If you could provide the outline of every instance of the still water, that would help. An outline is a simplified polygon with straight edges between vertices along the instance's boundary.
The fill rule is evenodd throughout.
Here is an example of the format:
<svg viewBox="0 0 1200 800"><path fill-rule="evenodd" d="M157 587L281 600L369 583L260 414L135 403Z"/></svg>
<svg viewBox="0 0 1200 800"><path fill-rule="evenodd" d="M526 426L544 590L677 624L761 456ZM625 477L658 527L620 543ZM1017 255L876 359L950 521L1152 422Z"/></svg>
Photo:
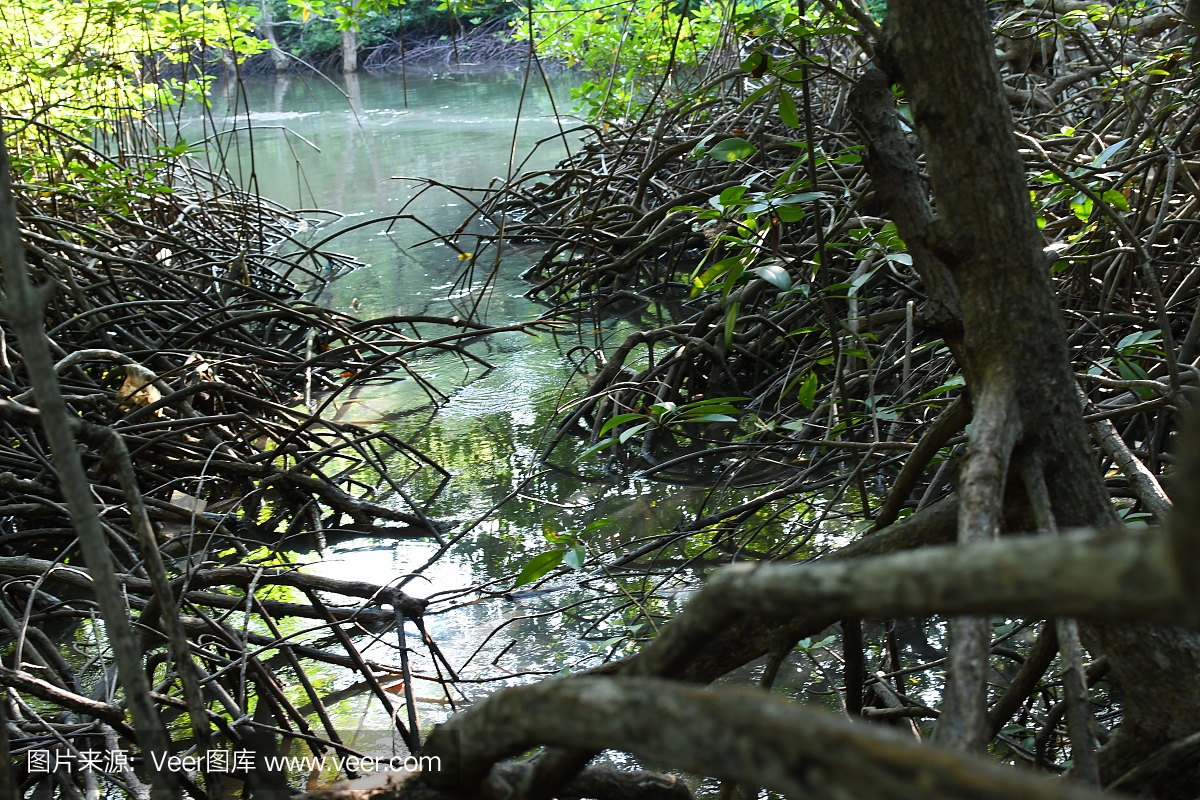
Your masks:
<svg viewBox="0 0 1200 800"><path fill-rule="evenodd" d="M507 332L472 347L496 367L490 372L445 355L414 361L411 366L449 398L434 408L414 380L363 388L335 408L338 419L383 427L440 463L453 477L423 510L430 517L454 522L450 536L487 517L404 590L433 600L426 617L429 632L460 676L477 682L463 686L468 698L513 680L593 665L630 645L630 637L651 632L614 583L586 568L547 585L550 591L505 593L512 583L495 583L483 592L461 592L512 575L533 556L549 548L546 533L577 533L599 517L615 521L587 538L590 554L672 530L694 494L678 486L604 476L601 457L574 464L577 442L561 446L549 465L537 458L557 407L579 396L587 379L576 374L569 352L575 345L613 344L658 311L653 308L637 319L612 318L555 336ZM456 228L470 208L457 194L401 178L421 176L454 186L485 186L527 158L525 169L548 168L579 143L565 80L554 80L554 103L536 75L524 93L522 72L481 71L408 78L407 99L399 76L280 77L248 83L241 93L218 87L212 103L218 131L249 123L252 132L217 137L237 158L239 182L291 208L333 210L342 218L311 213L319 237L346 230L326 248L355 256L363 266L335 278L315 299L326 306L364 318L391 314L466 315L477 298L458 283L464 263L451 248L435 243L415 247L430 231L409 221L363 223L405 211L441 232ZM391 584L421 568L440 547L434 540L365 538L295 554L313 573ZM480 304L482 321L498 326L534 320L548 310L522 296L529 286L518 277L529 256L506 256ZM376 702L330 670L324 687L348 695L330 710L365 730L387 729L387 718ZM439 683L417 681L421 728L443 720L452 708ZM367 657L397 665L394 632L368 646ZM686 595L688 585L662 587L666 612ZM418 475L411 486L418 499L433 494L433 477ZM416 672L433 676L436 667L418 644ZM631 606L602 622L599 610ZM575 603L585 603L565 614L557 610Z"/></svg>

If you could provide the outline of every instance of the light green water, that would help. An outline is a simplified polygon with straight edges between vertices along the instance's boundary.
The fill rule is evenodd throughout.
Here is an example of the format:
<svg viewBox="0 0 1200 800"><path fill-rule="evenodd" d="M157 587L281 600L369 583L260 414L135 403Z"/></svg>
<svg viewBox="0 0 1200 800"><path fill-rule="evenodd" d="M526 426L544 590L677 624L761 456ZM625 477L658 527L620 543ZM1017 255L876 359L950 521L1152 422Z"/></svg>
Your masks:
<svg viewBox="0 0 1200 800"><path fill-rule="evenodd" d="M591 553L672 530L692 491L647 481L605 478L600 456L575 466L572 454L583 448L571 441L556 452L553 467L537 460L556 407L579 396L587 380L574 375L568 351L576 345L616 344L627 330L653 322L659 310L651 308L636 319L612 319L557 336L504 333L472 347L497 367L489 372L447 356L418 359L411 365L449 398L434 409L412 379L364 389L337 406L338 418L386 428L442 464L454 476L424 513L457 522L456 531L516 493L405 590L434 600L427 617L429 632L464 678L495 679L530 670L546 674L568 666L593 664L629 645L628 631L650 633L637 611L605 576L581 585L575 572L551 583L550 591L497 596L512 584L491 585L491 592L460 594L460 590L513 574L534 555L549 548L544 531L575 532L601 516L615 523L588 538ZM453 185L482 186L509 173L511 153L522 161L539 140L549 140L530 158L526 168L548 168L578 143L578 134L555 137L575 121L554 117L549 97L536 77L523 102L521 72L480 72L409 79L407 110L399 76L335 78L336 86L319 77L259 80L246 84L253 141L252 161L247 133L221 138L228 148L241 147L239 181L290 207L331 209L346 216L316 234L323 235L400 212L404 208L436 230L452 230L470 208L464 199L441 189L416 196L422 184L393 176L423 176ZM465 315L476 297L454 286L464 266L452 249L437 244L413 248L430 233L412 222L375 223L347 233L327 247L357 257L365 266L335 279L317 298L327 306L363 317L396 314ZM303 556L313 572L390 584L420 566L438 549L434 541L359 539ZM522 296L529 287L517 276L530 262L516 253L506 258L480 306L484 322L501 325L534 320L546 310ZM388 727L380 708L361 694L339 703L337 713L369 730ZM423 729L450 712L438 683L417 683ZM370 658L399 664L391 632L367 649ZM219 87L213 102L219 126L229 127L228 96ZM429 676L435 668L419 647L415 669ZM555 84L560 113L570 102L562 81ZM329 672L328 688L343 688L345 678ZM432 484L417 479L418 496L426 496ZM495 688L499 683L480 683L468 695ZM628 607L604 620L607 610ZM581 602L566 614L554 611Z"/></svg>

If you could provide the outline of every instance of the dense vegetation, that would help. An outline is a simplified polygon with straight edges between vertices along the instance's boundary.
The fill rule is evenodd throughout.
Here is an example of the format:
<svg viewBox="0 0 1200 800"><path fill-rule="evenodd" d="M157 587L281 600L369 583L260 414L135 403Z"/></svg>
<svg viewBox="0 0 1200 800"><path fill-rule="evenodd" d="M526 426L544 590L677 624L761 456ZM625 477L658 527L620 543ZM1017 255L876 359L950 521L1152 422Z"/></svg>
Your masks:
<svg viewBox="0 0 1200 800"><path fill-rule="evenodd" d="M33 749L200 753L230 743L257 755L235 775L242 796L286 796L290 777L264 760L283 740L321 753L355 754L325 706L344 691L366 692L386 710L407 750L442 759L415 779L322 786L353 771L309 776L313 798L482 796L494 800L687 798L692 790L674 775L589 764L604 749L626 750L651 766L719 779L721 800L771 793L824 797L1087 798L1107 789L1163 798L1194 797L1200 750L1200 433L1180 434L1200 372L1200 80L1195 72L1197 7L1065 0L778 4L576 0L529 7L306 2L257 6L15 0L0 24L4 127L0 159L0 244L5 302L0 328L0 623L6 632L0 790L32 797L222 795L228 788L209 761L186 773L117 767L92 775L34 768ZM517 48L584 71L577 94L587 137L563 163L479 190L454 189L473 209L460 228L433 237L458 251L466 289L485 287L506 254L532 254L529 295L545 305L544 317L500 330L469 316L357 319L306 299L351 262L304 235L309 222L229 181L221 136L187 143L173 124L183 107L204 103L213 74L284 49L315 60L370 48L384 64L397 37L510 16ZM504 678L485 669L463 676L426 630L427 603L392 585L318 578L296 569L285 541L362 535L427 537L439 547L422 572L488 518L442 523L424 513L448 473L405 440L327 418L336 397L402 374L439 402L447 398L409 363L432 350L488 366L475 343L498 332L552 330L577 334L563 349L587 386L564 397L539 454L546 467L611 480L633 475L704 487L673 528L639 541L607 534L612 521L545 527L546 547L502 580L452 591L452 603L546 591L538 616L580 621L606 645L572 675L497 691L430 732L416 718L414 680L435 684L453 707L467 685ZM615 315L634 329L619 343L589 342L582 332ZM364 641L395 640L398 665L365 659ZM784 668L799 675L794 697L772 689ZM698 688L734 673L757 688ZM419 649L436 676L413 671Z"/></svg>

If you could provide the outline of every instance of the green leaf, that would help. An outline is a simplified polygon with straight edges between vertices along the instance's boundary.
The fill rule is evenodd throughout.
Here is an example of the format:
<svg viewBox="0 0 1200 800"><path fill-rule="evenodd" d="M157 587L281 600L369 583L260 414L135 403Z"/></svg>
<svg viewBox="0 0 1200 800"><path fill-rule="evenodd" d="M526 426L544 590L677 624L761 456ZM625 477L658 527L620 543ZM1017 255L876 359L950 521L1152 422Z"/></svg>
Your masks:
<svg viewBox="0 0 1200 800"><path fill-rule="evenodd" d="M1128 362L1123 359L1116 364L1118 372L1124 380L1149 380L1149 376L1141 366L1135 363ZM1133 387L1133 391L1145 400L1150 399L1153 394L1152 390L1147 387Z"/></svg>
<svg viewBox="0 0 1200 800"><path fill-rule="evenodd" d="M603 652L607 651L614 646L624 641L628 637L625 635L612 638L598 644L596 650L598 652Z"/></svg>
<svg viewBox="0 0 1200 800"><path fill-rule="evenodd" d="M1122 354L1131 355L1143 350L1151 347L1161 339L1161 331L1150 330L1137 332L1128 335L1122 338L1117 344L1117 348Z"/></svg>
<svg viewBox="0 0 1200 800"><path fill-rule="evenodd" d="M1094 209L1094 205L1093 200L1082 192L1079 192L1071 199L1070 206L1073 212L1078 219L1083 222L1087 222L1090 218Z"/></svg>
<svg viewBox="0 0 1200 800"><path fill-rule="evenodd" d="M940 386L922 395L923 399L938 394L950 391L954 389L963 387L965 384L965 378L961 375L957 375L950 378Z"/></svg>
<svg viewBox="0 0 1200 800"><path fill-rule="evenodd" d="M543 523L543 535L546 540L554 544L560 544L571 540L571 536L558 533L546 523Z"/></svg>
<svg viewBox="0 0 1200 800"><path fill-rule="evenodd" d="M589 523L581 532L580 536L600 529L614 523L614 520L607 518L602 518Z"/></svg>
<svg viewBox="0 0 1200 800"><path fill-rule="evenodd" d="M1102 197L1103 201L1111 206L1118 208L1126 212L1131 211L1126 198L1121 193L1115 190L1108 190L1103 193Z"/></svg>
<svg viewBox="0 0 1200 800"><path fill-rule="evenodd" d="M524 567L518 576L512 588L514 588L534 582L547 574L558 566L563 560L568 551L560 549L556 549L539 554L530 560Z"/></svg>
<svg viewBox="0 0 1200 800"><path fill-rule="evenodd" d="M770 66L770 55L764 52L759 50L750 54L740 65L741 69L745 72L750 73L756 77L761 76Z"/></svg>
<svg viewBox="0 0 1200 800"><path fill-rule="evenodd" d="M649 421L632 427L631 427L622 432L619 436L619 442L623 444L628 441L631 437L639 433L649 425Z"/></svg>
<svg viewBox="0 0 1200 800"><path fill-rule="evenodd" d="M766 281L782 291L789 291L792 286L792 281L787 271L780 266L775 264L769 264L754 269L753 271L762 279Z"/></svg>
<svg viewBox="0 0 1200 800"><path fill-rule="evenodd" d="M800 122L795 102L790 93L785 89L780 88L779 107L780 116L785 125L796 130L800 127Z"/></svg>
<svg viewBox="0 0 1200 800"><path fill-rule="evenodd" d="M617 443L618 439L615 437L610 437L600 441L589 447L579 455L578 459L581 460L591 455Z"/></svg>
<svg viewBox="0 0 1200 800"><path fill-rule="evenodd" d="M747 396L726 396L722 397L707 398L689 403L679 408L684 409L688 409L711 406L715 404L727 404L746 401L752 399Z"/></svg>
<svg viewBox="0 0 1200 800"><path fill-rule="evenodd" d="M724 403L717 403L719 404L705 405L678 412L677 416L681 417L685 419L705 414L718 414L739 415L742 413L740 409Z"/></svg>
<svg viewBox="0 0 1200 800"><path fill-rule="evenodd" d="M1104 149L1093 161L1091 166L1096 167L1103 167L1109 159L1124 147L1131 140L1127 138L1121 140L1114 144Z"/></svg>
<svg viewBox="0 0 1200 800"><path fill-rule="evenodd" d="M738 303L734 302L730 306L726 316L725 325L725 343L726 349L731 348L733 335L738 316Z"/></svg>
<svg viewBox="0 0 1200 800"><path fill-rule="evenodd" d="M603 436L613 428L634 420L644 420L647 418L645 414L631 413L626 413L615 416L607 421L602 427L598 435Z"/></svg>
<svg viewBox="0 0 1200 800"><path fill-rule="evenodd" d="M714 280L742 261L742 255L725 258L713 265L701 275L693 280L694 291L693 296L709 286Z"/></svg>
<svg viewBox="0 0 1200 800"><path fill-rule="evenodd" d="M650 413L656 416L661 417L675 411L677 407L675 403L670 401L663 401L663 402L650 406Z"/></svg>
<svg viewBox="0 0 1200 800"><path fill-rule="evenodd" d="M781 221L786 223L797 222L803 219L806 213L803 208L797 205L782 205L775 208L775 216Z"/></svg>
<svg viewBox="0 0 1200 800"><path fill-rule="evenodd" d="M765 94L772 88L772 84L766 84L749 95L739 108L739 112L744 110Z"/></svg>
<svg viewBox="0 0 1200 800"><path fill-rule="evenodd" d="M711 413L701 415L694 417L687 417L686 421L690 423L713 422L737 422L737 419L725 414Z"/></svg>
<svg viewBox="0 0 1200 800"><path fill-rule="evenodd" d="M813 408L816 394L820 386L819 380L814 372L810 371L803 379L798 390L798 400L806 409L811 410Z"/></svg>
<svg viewBox="0 0 1200 800"><path fill-rule="evenodd" d="M730 404L748 400L748 397L740 396L736 397L722 397L708 398L685 404L679 407L677 414L686 417L700 414L713 413L740 415L741 410Z"/></svg>
<svg viewBox="0 0 1200 800"><path fill-rule="evenodd" d="M850 283L849 290L849 294L856 295L859 289L867 283L872 278L879 268L875 268L857 277ZM892 256L887 257L890 260ZM909 261L911 262L911 257Z"/></svg>
<svg viewBox="0 0 1200 800"><path fill-rule="evenodd" d="M583 545L577 544L570 549L562 559L563 563L572 569L577 570L582 568L586 558L586 551Z"/></svg>
<svg viewBox="0 0 1200 800"><path fill-rule="evenodd" d="M732 162L746 159L752 156L757 152L757 148L744 139L737 137L733 137L722 141L707 151L707 155L719 161Z"/></svg>
<svg viewBox="0 0 1200 800"><path fill-rule="evenodd" d="M731 292L745 271L745 265L743 260L739 259L726 275L722 283L722 296L723 300L728 298Z"/></svg>
<svg viewBox="0 0 1200 800"><path fill-rule="evenodd" d="M726 188L719 194L718 201L723 209L738 202L746 192L747 187L743 185L739 185Z"/></svg>
<svg viewBox="0 0 1200 800"><path fill-rule="evenodd" d="M790 195L782 200L781 203L792 204L798 204L810 202L829 196L823 192L805 192Z"/></svg>
<svg viewBox="0 0 1200 800"><path fill-rule="evenodd" d="M894 221L888 221L875 235L876 241L885 247L892 250L903 250L907 248L905 244L898 234L897 228Z"/></svg>

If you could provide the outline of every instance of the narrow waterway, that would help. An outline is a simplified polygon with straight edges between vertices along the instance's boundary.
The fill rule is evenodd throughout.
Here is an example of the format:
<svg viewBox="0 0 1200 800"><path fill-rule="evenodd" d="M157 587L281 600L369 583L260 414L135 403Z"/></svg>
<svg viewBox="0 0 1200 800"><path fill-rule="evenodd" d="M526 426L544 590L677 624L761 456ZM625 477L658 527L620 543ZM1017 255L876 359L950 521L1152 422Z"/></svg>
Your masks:
<svg viewBox="0 0 1200 800"><path fill-rule="evenodd" d="M415 475L407 489L416 500L431 498L423 513L454 523L453 533L486 516L486 520L403 588L433 601L426 618L429 632L462 677L467 697L504 683L597 663L619 653L647 628L639 610L615 592L588 583L589 570L569 574L540 591L503 594L512 584L496 583L551 546L547 533L578 533L598 518L614 522L586 537L590 553L674 529L693 492L678 486L605 476L601 457L574 464L580 445L570 441L555 452L555 469L537 459L556 409L586 387L570 349L617 342L629 330L668 312L652 308L633 319L613 318L556 336L507 332L472 348L496 367L489 371L452 356L429 357L409 365L447 397L434 407L416 380L407 379L369 386L341 399L336 418L384 428L440 463L452 476L439 492L431 469ZM436 231L455 229L470 210L466 198L410 178L431 178L445 185L481 187L517 168L548 168L579 142L565 79L554 79L555 105L536 74L527 87L521 71L466 71L445 75L408 76L407 97L400 76L298 76L248 81L243 88L216 87L212 114L217 130L242 132L217 137L234 157L236 180L289 207L336 211L341 219L313 212L314 241L345 230L325 248L357 257L363 266L335 277L315 299L323 305L362 317L396 314L466 315L478 301L481 320L496 326L534 320L548 310L526 299L521 273L529 256L507 254L485 293L467 291L459 280L465 264L455 251L437 242L415 246ZM287 554L322 575L393 584L421 568L440 547L433 539L360 538ZM361 687L342 685L336 671L326 671L326 689L348 695L331 710L365 732L387 729L386 715ZM444 718L452 708L439 683L421 680L416 687L422 729ZM399 663L394 632L370 643L366 654L380 662ZM423 647L416 646L416 671L430 677L437 671ZM598 623L600 608L629 607ZM686 591L684 584L660 593L669 599ZM404 213L430 226L385 217ZM490 592L462 594L462 589L483 584ZM565 615L559 608L584 603Z"/></svg>

